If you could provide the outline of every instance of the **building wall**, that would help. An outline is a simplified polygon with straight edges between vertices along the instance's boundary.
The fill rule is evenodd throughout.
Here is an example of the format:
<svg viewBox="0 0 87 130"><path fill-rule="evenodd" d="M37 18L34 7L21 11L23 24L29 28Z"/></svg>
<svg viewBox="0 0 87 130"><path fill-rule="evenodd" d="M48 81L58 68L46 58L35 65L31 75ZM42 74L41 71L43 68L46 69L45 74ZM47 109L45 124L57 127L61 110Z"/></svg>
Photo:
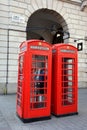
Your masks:
<svg viewBox="0 0 87 130"><path fill-rule="evenodd" d="M50 9L55 11L61 15L65 20L68 26L69 32L70 32L70 36L71 38L69 40L70 43L76 46L77 45L74 41L74 39L81 38L85 38L83 37L87 36L87 11L86 7L82 12L81 9L81 4L79 0L74 0L74 2L71 0L70 1L66 0L21 0L0 0L0 93L5 93L6 89L5 90L6 85L8 87L8 91L9 93L16 92L17 74L18 58L19 46L22 41L26 40L26 30L27 22L32 13L33 13L37 10L42 8L46 8L50 10ZM87 41L81 40L79 41L84 43L84 46L83 51L79 52L77 53L79 53L78 58L79 56L79 66L78 64L79 70L78 76L79 78L79 87L87 87L87 79L86 81L87 73ZM8 80L6 80L7 78L8 76ZM9 52L9 54L6 53Z"/></svg>

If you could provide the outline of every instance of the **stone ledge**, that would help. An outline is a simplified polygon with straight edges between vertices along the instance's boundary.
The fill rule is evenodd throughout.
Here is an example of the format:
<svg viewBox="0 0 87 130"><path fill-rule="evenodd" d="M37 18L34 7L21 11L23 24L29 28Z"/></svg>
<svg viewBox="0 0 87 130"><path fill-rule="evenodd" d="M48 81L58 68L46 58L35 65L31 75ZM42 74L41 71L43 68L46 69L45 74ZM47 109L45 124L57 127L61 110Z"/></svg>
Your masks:
<svg viewBox="0 0 87 130"><path fill-rule="evenodd" d="M82 6L81 5L81 1L79 0L60 0L68 3L70 3L76 5Z"/></svg>

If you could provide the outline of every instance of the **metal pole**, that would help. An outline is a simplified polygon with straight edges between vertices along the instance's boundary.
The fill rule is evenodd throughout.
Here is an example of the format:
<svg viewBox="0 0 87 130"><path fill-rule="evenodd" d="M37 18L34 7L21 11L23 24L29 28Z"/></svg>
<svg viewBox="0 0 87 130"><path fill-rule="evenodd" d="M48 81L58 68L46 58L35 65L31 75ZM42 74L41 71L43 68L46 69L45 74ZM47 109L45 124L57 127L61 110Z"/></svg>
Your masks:
<svg viewBox="0 0 87 130"><path fill-rule="evenodd" d="M8 71L9 59L9 28L7 31L7 58L6 71L6 83L5 87L4 94L7 95L8 89Z"/></svg>

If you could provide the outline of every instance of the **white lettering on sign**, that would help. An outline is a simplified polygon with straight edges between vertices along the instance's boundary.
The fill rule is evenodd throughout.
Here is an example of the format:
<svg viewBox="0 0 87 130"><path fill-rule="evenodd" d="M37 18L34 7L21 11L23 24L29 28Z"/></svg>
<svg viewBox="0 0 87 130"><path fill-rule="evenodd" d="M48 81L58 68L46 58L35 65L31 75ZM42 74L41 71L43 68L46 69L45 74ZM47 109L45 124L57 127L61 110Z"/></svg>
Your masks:
<svg viewBox="0 0 87 130"><path fill-rule="evenodd" d="M71 53L75 53L77 51L73 50L69 50L61 49L60 52Z"/></svg>
<svg viewBox="0 0 87 130"><path fill-rule="evenodd" d="M19 14L12 14L12 22L23 23L25 23L25 17Z"/></svg>
<svg viewBox="0 0 87 130"><path fill-rule="evenodd" d="M31 49L44 50L48 51L50 49L48 47L38 46L30 46Z"/></svg>

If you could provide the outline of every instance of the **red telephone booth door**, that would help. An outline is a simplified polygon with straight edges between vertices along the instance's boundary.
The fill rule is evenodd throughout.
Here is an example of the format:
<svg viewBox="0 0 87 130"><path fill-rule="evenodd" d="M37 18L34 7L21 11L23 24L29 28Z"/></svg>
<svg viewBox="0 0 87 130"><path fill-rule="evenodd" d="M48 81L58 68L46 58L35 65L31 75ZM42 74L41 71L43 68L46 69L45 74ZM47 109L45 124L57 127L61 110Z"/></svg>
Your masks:
<svg viewBox="0 0 87 130"><path fill-rule="evenodd" d="M42 53L34 53L30 55L31 59L31 72L30 76L31 74L30 78L31 76L30 83L30 100L29 104L30 108L29 109L29 113L30 117L38 117L50 115L50 87L52 87L48 85L50 85L49 77L50 77L49 73L50 74L49 70L50 71L48 67L51 67L49 63L51 62L49 62L50 58L49 60L49 55L45 53L41 54Z"/></svg>
<svg viewBox="0 0 87 130"><path fill-rule="evenodd" d="M74 47L70 45L66 44L62 44L58 45L55 45L53 48L53 77L52 90L53 94L52 103L52 113L58 116L72 114L77 114L77 87L78 83L77 78L77 49Z"/></svg>

